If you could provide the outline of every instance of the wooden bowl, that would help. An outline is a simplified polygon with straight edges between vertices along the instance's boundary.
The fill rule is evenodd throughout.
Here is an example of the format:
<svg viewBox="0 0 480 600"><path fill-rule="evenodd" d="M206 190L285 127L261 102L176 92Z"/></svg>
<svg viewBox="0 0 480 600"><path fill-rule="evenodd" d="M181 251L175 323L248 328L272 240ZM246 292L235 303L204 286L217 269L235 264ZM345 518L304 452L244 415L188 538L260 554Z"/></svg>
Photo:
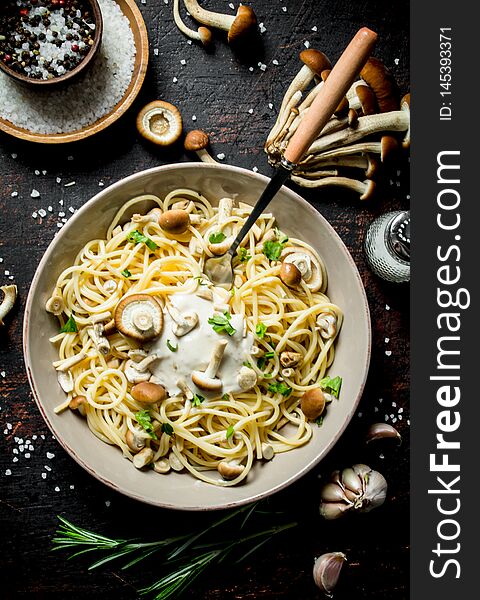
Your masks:
<svg viewBox="0 0 480 600"><path fill-rule="evenodd" d="M141 13L134 0L115 0L129 21L133 33L136 50L135 62L131 81L123 97L111 111L93 123L81 129L72 132L56 134L48 134L34 133L24 128L15 125L7 120L0 118L0 130L17 138L33 142L47 144L56 144L74 142L91 136L105 129L121 117L133 103L142 86L146 73L149 55L147 30Z"/></svg>
<svg viewBox="0 0 480 600"><path fill-rule="evenodd" d="M90 6L94 16L95 28L94 44L88 53L74 69L61 76L45 80L34 79L10 69L3 61L0 61L0 69L15 80L32 88L41 89L51 89L54 87L62 87L80 77L91 64L99 49L102 40L103 24L102 14L97 0L87 0Z"/></svg>

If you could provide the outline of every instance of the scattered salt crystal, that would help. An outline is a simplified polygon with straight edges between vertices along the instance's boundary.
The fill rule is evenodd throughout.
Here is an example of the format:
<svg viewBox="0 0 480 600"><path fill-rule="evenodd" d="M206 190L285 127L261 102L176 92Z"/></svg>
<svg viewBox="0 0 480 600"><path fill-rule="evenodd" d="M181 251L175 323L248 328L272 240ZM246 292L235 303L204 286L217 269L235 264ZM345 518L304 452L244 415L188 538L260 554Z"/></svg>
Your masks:
<svg viewBox="0 0 480 600"><path fill-rule="evenodd" d="M11 156L11 158L15 160L16 159L18 155L16 153L12 153Z"/></svg>
<svg viewBox="0 0 480 600"><path fill-rule="evenodd" d="M261 71L266 71L267 67L267 65L263 63L259 63L259 65L258 65Z"/></svg>
<svg viewBox="0 0 480 600"><path fill-rule="evenodd" d="M50 471L52 470L50 466L46 465L44 466L45 470Z"/></svg>
<svg viewBox="0 0 480 600"><path fill-rule="evenodd" d="M390 310L390 306L387 304L386 303L385 308L388 312Z"/></svg>
<svg viewBox="0 0 480 600"><path fill-rule="evenodd" d="M378 412L379 408L378 410L378 407L374 407L374 412Z"/></svg>
<svg viewBox="0 0 480 600"><path fill-rule="evenodd" d="M12 453L16 455L17 453L18 455L18 449L14 448L12 451Z"/></svg>
<svg viewBox="0 0 480 600"><path fill-rule="evenodd" d="M189 39L188 41L187 39L187 44L189 45L193 45L191 44L193 43L191 39Z"/></svg>
<svg viewBox="0 0 480 600"><path fill-rule="evenodd" d="M253 114L254 111L253 108L250 108L248 111L249 114Z"/></svg>
<svg viewBox="0 0 480 600"><path fill-rule="evenodd" d="M59 212L58 215L59 217L63 217L65 216L65 212L61 211L63 212Z"/></svg>
<svg viewBox="0 0 480 600"><path fill-rule="evenodd" d="M38 176L40 175L40 171L39 170L35 170L34 173L37 177Z"/></svg>
<svg viewBox="0 0 480 600"><path fill-rule="evenodd" d="M47 170L42 170L42 175L46 176L45 175L47 174Z"/></svg>
<svg viewBox="0 0 480 600"><path fill-rule="evenodd" d="M252 169L252 171L256 173L257 171L258 173L258 169L255 165Z"/></svg>
<svg viewBox="0 0 480 600"><path fill-rule="evenodd" d="M273 105L274 104L270 103L269 102L268 107L270 110L273 110Z"/></svg>
<svg viewBox="0 0 480 600"><path fill-rule="evenodd" d="M76 210L72 207L70 207L68 208L69 212L73 214L75 211Z"/></svg>
<svg viewBox="0 0 480 600"><path fill-rule="evenodd" d="M392 402L392 407L396 407L397 406L396 402Z"/></svg>
<svg viewBox="0 0 480 600"><path fill-rule="evenodd" d="M312 29L312 31L316 32L318 31L318 27L317 26L313 26Z"/></svg>
<svg viewBox="0 0 480 600"><path fill-rule="evenodd" d="M47 475L45 472L42 472L41 475L42 479L46 479Z"/></svg>
<svg viewBox="0 0 480 600"><path fill-rule="evenodd" d="M38 210L38 212L39 216L43 218L44 217L45 217L47 213L44 208Z"/></svg>
<svg viewBox="0 0 480 600"><path fill-rule="evenodd" d="M62 199L60 200L59 201L59 205L63 206L64 204L64 200Z"/></svg>
<svg viewBox="0 0 480 600"><path fill-rule="evenodd" d="M386 337L384 341L386 342L384 343L389 343L390 342L390 338Z"/></svg>
<svg viewBox="0 0 480 600"><path fill-rule="evenodd" d="M67 218L62 218L61 220L64 225L67 221Z"/></svg>
<svg viewBox="0 0 480 600"><path fill-rule="evenodd" d="M197 120L197 116L196 115L192 115L192 121L196 121Z"/></svg>
<svg viewBox="0 0 480 600"><path fill-rule="evenodd" d="M282 9L283 12L287 12L287 7L285 6L283 6Z"/></svg>
<svg viewBox="0 0 480 600"><path fill-rule="evenodd" d="M398 65L399 63L399 58L395 58L394 61L395 65Z"/></svg>
<svg viewBox="0 0 480 600"><path fill-rule="evenodd" d="M61 228L63 227L63 223L59 222L56 223L57 228Z"/></svg>
<svg viewBox="0 0 480 600"><path fill-rule="evenodd" d="M254 71L254 69L251 65L251 67L249 67L249 71L252 72Z"/></svg>
<svg viewBox="0 0 480 600"><path fill-rule="evenodd" d="M109 500L106 500L105 503L105 505L107 508L110 507L111 503Z"/></svg>
<svg viewBox="0 0 480 600"><path fill-rule="evenodd" d="M235 7L233 3L229 3L229 7L233 10L235 9Z"/></svg>
<svg viewBox="0 0 480 600"><path fill-rule="evenodd" d="M385 355L388 357L389 357L393 354L392 353L390 350L386 350L388 351L385 351Z"/></svg>
<svg viewBox="0 0 480 600"><path fill-rule="evenodd" d="M36 198L40 196L40 194L38 190L34 189L32 189L31 194L30 194L32 198Z"/></svg>
<svg viewBox="0 0 480 600"><path fill-rule="evenodd" d="M358 416L360 419L363 415L363 413L361 412L360 413L359 411Z"/></svg>
<svg viewBox="0 0 480 600"><path fill-rule="evenodd" d="M186 60L184 59L183 58L180 62L181 65L185 66L186 64Z"/></svg>
<svg viewBox="0 0 480 600"><path fill-rule="evenodd" d="M68 187L73 186L77 183L75 181L71 181L71 182L64 184L64 187Z"/></svg>
<svg viewBox="0 0 480 600"><path fill-rule="evenodd" d="M32 436L32 440L36 440L38 436L35 434L33 435Z"/></svg>
<svg viewBox="0 0 480 600"><path fill-rule="evenodd" d="M47 458L50 459L54 458L55 456L55 454L50 452L47 452L46 455Z"/></svg>
<svg viewBox="0 0 480 600"><path fill-rule="evenodd" d="M309 41L305 41L304 44L304 46L308 49L310 47L310 43Z"/></svg>
<svg viewBox="0 0 480 600"><path fill-rule="evenodd" d="M379 457L380 459L384 459L384 457L385 459L384 454L380 454Z"/></svg>
<svg viewBox="0 0 480 600"><path fill-rule="evenodd" d="M262 23L259 24L260 33L265 33L267 29L266 28L264 25L263 21Z"/></svg>
<svg viewBox="0 0 480 600"><path fill-rule="evenodd" d="M217 158L220 160L224 160L225 158L225 154L223 153L219 153L221 154L217 154Z"/></svg>
<svg viewBox="0 0 480 600"><path fill-rule="evenodd" d="M6 476L10 476L12 473L13 472L9 469L6 469L5 474Z"/></svg>
<svg viewBox="0 0 480 600"><path fill-rule="evenodd" d="M28 448L30 451L34 451L34 446L30 444L28 447Z"/></svg>
<svg viewBox="0 0 480 600"><path fill-rule="evenodd" d="M5 270L4 273L7 277L8 276L10 275L10 271L9 270Z"/></svg>
<svg viewBox="0 0 480 600"><path fill-rule="evenodd" d="M75 486L73 484L68 487L72 490L73 490Z"/></svg>
<svg viewBox="0 0 480 600"><path fill-rule="evenodd" d="M54 488L55 492L59 492L60 490L61 489L57 486Z"/></svg>
<svg viewBox="0 0 480 600"><path fill-rule="evenodd" d="M159 55L159 49L157 48L156 47L153 51L154 55L157 56Z"/></svg>
<svg viewBox="0 0 480 600"><path fill-rule="evenodd" d="M404 410L403 407L400 407L398 411L399 414L403 413Z"/></svg>
<svg viewBox="0 0 480 600"><path fill-rule="evenodd" d="M56 178L56 183L59 183L57 184L61 183L61 178L59 177Z"/></svg>
<svg viewBox="0 0 480 600"><path fill-rule="evenodd" d="M19 460L18 457L14 457L12 460L13 463L19 462L17 461Z"/></svg>
<svg viewBox="0 0 480 600"><path fill-rule="evenodd" d="M273 59L272 61L272 65L273 63L276 67L277 66L279 65L279 61L277 59Z"/></svg>
<svg viewBox="0 0 480 600"><path fill-rule="evenodd" d="M14 191L11 193L11 197L16 197L18 196L18 192L16 191Z"/></svg>
<svg viewBox="0 0 480 600"><path fill-rule="evenodd" d="M173 77L173 83L177 83L178 81L177 77Z"/></svg>
<svg viewBox="0 0 480 600"><path fill-rule="evenodd" d="M400 422L403 418L403 417L400 413L398 416L398 420L400 420Z"/></svg>
<svg viewBox="0 0 480 600"><path fill-rule="evenodd" d="M29 453L25 453L24 455L25 459L26 457L27 459L31 457L31 454Z"/></svg>
<svg viewBox="0 0 480 600"><path fill-rule="evenodd" d="M74 160L74 156L71 155L67 157L68 162L69 161L73 161Z"/></svg>

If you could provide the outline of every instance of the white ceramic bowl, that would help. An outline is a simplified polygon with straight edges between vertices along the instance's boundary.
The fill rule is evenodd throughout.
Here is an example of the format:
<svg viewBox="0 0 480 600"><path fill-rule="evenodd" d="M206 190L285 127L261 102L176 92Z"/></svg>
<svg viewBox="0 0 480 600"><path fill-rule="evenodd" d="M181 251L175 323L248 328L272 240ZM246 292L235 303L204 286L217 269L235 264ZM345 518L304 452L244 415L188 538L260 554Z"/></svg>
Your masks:
<svg viewBox="0 0 480 600"><path fill-rule="evenodd" d="M164 477L152 471L137 471L122 455L118 448L109 446L98 440L79 417L70 411L55 416L53 408L65 399L51 364L57 358L55 349L47 339L57 332L57 322L43 309L59 273L71 263L80 248L89 240L104 236L108 225L119 207L132 197L146 193L153 193L162 197L175 188L186 187L199 190L211 200L236 195L244 202L255 203L267 182L266 177L243 169L229 166L188 163L155 168L132 175L102 191L84 205L58 233L45 253L36 271L27 300L24 324L24 355L29 380L38 406L47 424L65 450L86 470L108 486L131 497L153 505L180 510L213 510L239 505L265 497L289 485L306 473L321 460L337 441L353 415L362 393L369 365L371 337L369 312L365 292L357 269L348 251L335 231L321 215L297 194L285 187L277 194L270 207L283 231L306 241L316 248L325 261L329 277L328 296L345 312L345 319L337 342L335 361L330 373L344 377L340 399L330 406L322 427L316 428L313 439L305 446L277 456L270 462L256 464L244 483L236 487L221 488L196 480L187 473L171 473Z"/></svg>

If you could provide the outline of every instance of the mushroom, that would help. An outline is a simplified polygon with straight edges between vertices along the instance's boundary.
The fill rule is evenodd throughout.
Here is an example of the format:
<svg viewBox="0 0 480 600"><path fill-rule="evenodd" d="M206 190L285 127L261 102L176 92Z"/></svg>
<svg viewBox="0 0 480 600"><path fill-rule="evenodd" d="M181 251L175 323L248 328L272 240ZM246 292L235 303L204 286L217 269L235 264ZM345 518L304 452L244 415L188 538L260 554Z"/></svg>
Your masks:
<svg viewBox="0 0 480 600"><path fill-rule="evenodd" d="M126 296L120 301L115 310L114 317L116 326L119 331L126 336L142 342L151 340L159 336L163 327L163 317L161 305L153 296L139 293Z"/></svg>
<svg viewBox="0 0 480 600"><path fill-rule="evenodd" d="M200 288L196 293L195 295L200 298L204 299L208 301L213 301L213 291L207 288Z"/></svg>
<svg viewBox="0 0 480 600"><path fill-rule="evenodd" d="M155 207L146 214L142 215L137 213L132 216L132 222L139 224L155 223L159 223L162 213L161 208Z"/></svg>
<svg viewBox="0 0 480 600"><path fill-rule="evenodd" d="M191 377L194 384L200 389L210 391L217 391L221 389L222 385L222 381L216 377L217 372L223 357L228 341L229 340L219 340L215 346L208 366L205 372L199 371L197 370L193 371Z"/></svg>
<svg viewBox="0 0 480 600"><path fill-rule="evenodd" d="M218 230L223 232L223 226L232 214L234 201L233 198L225 197L220 199L218 207L217 220ZM223 241L216 243L209 243L208 246L209 251L216 255L220 256L226 253L229 249L234 240L233 237L231 227L229 227L227 233L229 234Z"/></svg>
<svg viewBox="0 0 480 600"><path fill-rule="evenodd" d="M376 186L375 182L371 180L360 181L344 177L328 177L318 180L310 180L298 176L294 176L290 179L296 183L308 188L318 188L330 186L342 187L358 193L360 196L360 200L367 200L373 197Z"/></svg>
<svg viewBox="0 0 480 600"><path fill-rule="evenodd" d="M110 279L106 280L102 287L104 291L105 292L109 294L114 293L117 289L117 284L113 279Z"/></svg>
<svg viewBox="0 0 480 600"><path fill-rule="evenodd" d="M57 371L57 379L60 386L64 392L69 393L73 391L74 387L74 382L73 377L70 371Z"/></svg>
<svg viewBox="0 0 480 600"><path fill-rule="evenodd" d="M187 133L184 143L184 149L189 152L196 152L197 155L202 162L217 164L217 161L211 156L207 150L209 143L209 137L207 133L202 130L194 130Z"/></svg>
<svg viewBox="0 0 480 600"><path fill-rule="evenodd" d="M263 458L266 460L271 460L275 454L274 449L272 445L265 442L261 444L261 449Z"/></svg>
<svg viewBox="0 0 480 600"><path fill-rule="evenodd" d="M183 470L184 466L180 460L174 452L173 451L169 453L168 457L168 461L170 466L173 471L179 472Z"/></svg>
<svg viewBox="0 0 480 600"><path fill-rule="evenodd" d="M165 101L157 100L148 104L142 108L137 117L136 124L138 132L147 140L157 145L164 146L168 146L176 142L179 138L182 132L183 126L181 114L175 106Z"/></svg>
<svg viewBox="0 0 480 600"><path fill-rule="evenodd" d="M182 234L187 230L190 225L190 218L189 213L184 210L178 209L169 210L160 215L159 222L160 227L169 234L178 235Z"/></svg>
<svg viewBox="0 0 480 600"><path fill-rule="evenodd" d="M11 310L16 300L17 296L18 289L16 285L9 285L5 286L1 286L0 289L4 295L2 302L0 305L0 326L5 325L3 320L6 316Z"/></svg>
<svg viewBox="0 0 480 600"><path fill-rule="evenodd" d="M297 246L293 246L284 249L281 254L282 262L285 263L293 264L300 273L302 279L311 292L315 292L321 289L324 282L323 279L323 272L320 263L314 254L309 250L305 248Z"/></svg>
<svg viewBox="0 0 480 600"><path fill-rule="evenodd" d="M73 396L68 405L71 410L77 410L81 416L86 416L86 407L88 404L86 397L82 395L77 396Z"/></svg>
<svg viewBox="0 0 480 600"><path fill-rule="evenodd" d="M52 295L47 301L45 305L46 311L56 316L58 316L64 312L65 306L62 295L56 290Z"/></svg>
<svg viewBox="0 0 480 600"><path fill-rule="evenodd" d="M323 412L325 408L326 400L324 394L320 388L314 388L305 392L301 399L301 404L300 402L301 409L307 419L312 421L317 419Z"/></svg>
<svg viewBox="0 0 480 600"><path fill-rule="evenodd" d="M176 381L177 388L178 387L181 391L184 396L185 396L186 400L192 400L194 396L194 395L192 391L188 386L184 379L180 379Z"/></svg>
<svg viewBox="0 0 480 600"><path fill-rule="evenodd" d="M394 78L390 72L380 60L374 57L370 57L367 61L360 73L360 77L367 83L374 93L377 100L378 106L382 113L393 111L397 111L399 107L399 92Z"/></svg>
<svg viewBox="0 0 480 600"><path fill-rule="evenodd" d="M136 401L146 404L153 404L164 401L166 397L166 392L164 387L158 384L145 381L146 382L141 382L133 386L130 393Z"/></svg>
<svg viewBox="0 0 480 600"><path fill-rule="evenodd" d="M136 363L131 359L125 363L125 367L124 372L127 379L130 383L135 384L148 381L151 377L151 373L147 370L143 371L139 371L137 367L139 363Z"/></svg>
<svg viewBox="0 0 480 600"><path fill-rule="evenodd" d="M197 312L187 312L182 314L170 301L166 301L166 308L170 316L174 322L170 328L176 337L182 337L188 333L197 326L199 320Z"/></svg>
<svg viewBox="0 0 480 600"><path fill-rule="evenodd" d="M336 335L337 331L337 320L336 315L330 312L326 312L318 315L316 319L317 328L319 331L322 338L327 339L331 339Z"/></svg>
<svg viewBox="0 0 480 600"><path fill-rule="evenodd" d="M251 389L256 385L257 381L257 376L256 372L252 369L248 367L242 366L237 377L237 382L242 391L247 391Z"/></svg>
<svg viewBox="0 0 480 600"><path fill-rule="evenodd" d="M133 463L136 468L140 469L146 466L151 463L154 457L154 453L151 448L145 447L136 454L133 458Z"/></svg>
<svg viewBox="0 0 480 600"><path fill-rule="evenodd" d="M108 340L104 334L104 326L100 323L94 323L93 327L88 327L87 332L93 341L96 348L102 355L107 355L110 349L110 344Z"/></svg>
<svg viewBox="0 0 480 600"><path fill-rule="evenodd" d="M242 474L244 469L243 465L239 465L232 462L222 461L218 464L217 469L218 471L223 478L227 480L232 480L236 478Z"/></svg>
<svg viewBox="0 0 480 600"><path fill-rule="evenodd" d="M179 8L179 0L174 0L173 10L174 20L178 28L181 32L192 40L199 41L206 47L210 46L212 42L212 34L210 30L206 27L200 26L196 32L185 25L181 18Z"/></svg>
<svg viewBox="0 0 480 600"><path fill-rule="evenodd" d="M302 358L302 356L300 353L291 351L284 351L279 355L280 362L283 367L288 368L298 366Z"/></svg>
<svg viewBox="0 0 480 600"><path fill-rule="evenodd" d="M235 16L231 15L226 15L206 10L200 6L196 0L183 0L187 10L194 19L207 26L224 30L228 32L228 41L231 45L240 43L250 36L257 26L257 20L254 12L252 8L248 6L240 5Z"/></svg>
<svg viewBox="0 0 480 600"><path fill-rule="evenodd" d="M153 463L153 469L156 473L165 474L169 472L171 468L171 467L170 463L168 459L163 458L163 459L158 460Z"/></svg>
<svg viewBox="0 0 480 600"><path fill-rule="evenodd" d="M354 87L357 105L352 102L349 104L355 108L361 108L363 115L365 116L377 113L378 109L377 101L374 93L372 89L367 85L362 84L364 83L356 82L359 84Z"/></svg>
<svg viewBox="0 0 480 600"><path fill-rule="evenodd" d="M114 319L111 319L109 322L104 325L104 329L103 332L106 337L110 336L117 332L117 328Z"/></svg>
<svg viewBox="0 0 480 600"><path fill-rule="evenodd" d="M130 430L128 430L125 437L126 442L128 446L133 452L137 453L142 450L145 446L145 439Z"/></svg>
<svg viewBox="0 0 480 600"><path fill-rule="evenodd" d="M286 285L290 287L294 287L298 285L302 279L302 275L300 271L295 264L288 262L283 262L280 268L280 278Z"/></svg>
<svg viewBox="0 0 480 600"><path fill-rule="evenodd" d="M402 98L401 103L401 109L409 115L410 115L410 92ZM402 147L407 150L410 146L410 117L409 120L409 126L405 134L402 143Z"/></svg>
<svg viewBox="0 0 480 600"><path fill-rule="evenodd" d="M59 361L54 362L53 365L57 371L66 371L68 370L77 364L83 361L87 356L86 352L80 351L80 352L72 356Z"/></svg>

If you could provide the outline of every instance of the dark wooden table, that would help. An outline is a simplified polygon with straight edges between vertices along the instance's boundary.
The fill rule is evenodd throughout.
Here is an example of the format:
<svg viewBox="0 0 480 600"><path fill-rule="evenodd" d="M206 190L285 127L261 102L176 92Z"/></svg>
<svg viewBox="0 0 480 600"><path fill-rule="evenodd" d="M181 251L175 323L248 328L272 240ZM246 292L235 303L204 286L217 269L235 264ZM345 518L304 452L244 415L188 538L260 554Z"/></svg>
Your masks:
<svg viewBox="0 0 480 600"><path fill-rule="evenodd" d="M19 288L20 301L0 334L0 419L3 435L0 449L2 569L2 598L136 598L136 588L155 579L156 562L146 563L135 575L111 569L90 573L86 569L88 562L80 558L67 563L65 555L48 553L58 513L84 526L117 538L129 533L160 538L167 522L177 519L181 525L202 523L206 516L169 513L144 506L111 491L86 474L60 447L48 431L32 399L23 365L21 330L24 302L37 264L54 235L63 212L70 216L69 207L77 208L99 190L99 181L107 185L135 172L163 163L190 160L180 149L162 153L140 141L135 131L134 118L140 105L159 97L177 104L184 117L185 128L201 127L210 132L214 154L225 153L225 162L270 173L261 147L275 119L269 103L277 107L299 64L297 56L307 41L335 60L356 29L367 24L381 35L376 52L393 71L403 92L409 89L409 6L407 2L302 0L254 0L253 5L266 30L261 37L262 46L251 59L238 60L219 34L212 55L186 40L176 29L171 14L173 1L149 0L140 4L150 35L151 62L146 82L134 109L116 125L94 139L70 146L45 148L0 136L0 283L8 284L12 275ZM366 227L377 214L408 205L408 168L393 172L378 201L361 205L354 196L330 192L302 193L332 223L350 249L363 278L372 311L373 351L369 380L358 413L335 448L313 472L274 498L274 504L300 520L300 525L237 567L222 566L203 579L185 596L194 599L313 599L319 597L311 576L314 557L328 551L344 551L349 558L335 598L404 600L408 594L409 528L408 287L390 286L374 277L367 268L362 247ZM332 469L362 461L383 472L389 483L388 499L383 507L365 516L328 523L318 517L320 477L327 477ZM396 420L404 441L400 449L367 448L362 440L366 426L387 416ZM16 453L16 438L29 439L34 449ZM202 4L231 13L227 2L211 0ZM44 218L32 218L32 212L52 204L54 210ZM39 199L29 196L33 187L41 192Z"/></svg>

